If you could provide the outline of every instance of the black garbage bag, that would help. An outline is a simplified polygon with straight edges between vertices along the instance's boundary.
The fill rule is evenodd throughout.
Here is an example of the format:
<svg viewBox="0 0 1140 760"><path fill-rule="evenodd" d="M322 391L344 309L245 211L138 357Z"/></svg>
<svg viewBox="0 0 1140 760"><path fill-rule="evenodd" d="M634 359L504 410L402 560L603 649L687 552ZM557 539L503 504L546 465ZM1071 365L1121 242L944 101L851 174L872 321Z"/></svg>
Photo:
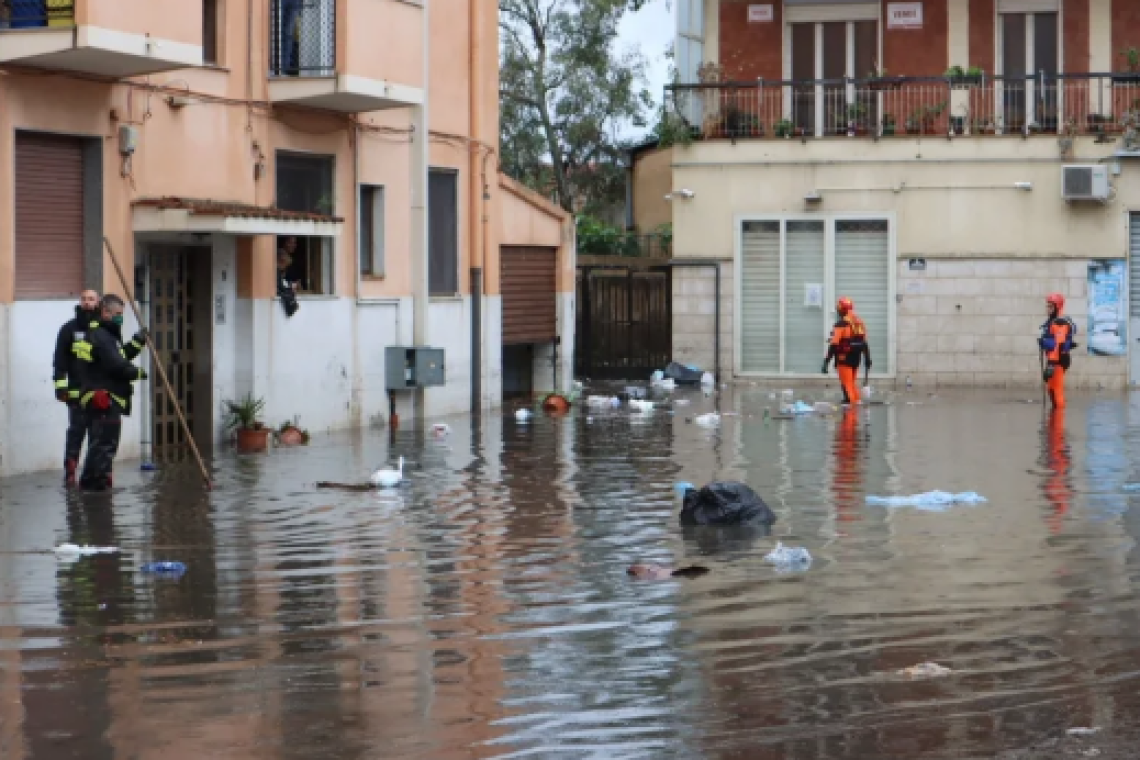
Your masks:
<svg viewBox="0 0 1140 760"><path fill-rule="evenodd" d="M703 374L701 370L688 367L676 362L670 362L663 371L664 377L673 379L676 384L681 385L699 385Z"/></svg>
<svg viewBox="0 0 1140 760"><path fill-rule="evenodd" d="M685 494L680 518L683 525L770 525L776 521L776 516L758 495L749 487L743 483L727 481L710 483L699 490L688 490Z"/></svg>

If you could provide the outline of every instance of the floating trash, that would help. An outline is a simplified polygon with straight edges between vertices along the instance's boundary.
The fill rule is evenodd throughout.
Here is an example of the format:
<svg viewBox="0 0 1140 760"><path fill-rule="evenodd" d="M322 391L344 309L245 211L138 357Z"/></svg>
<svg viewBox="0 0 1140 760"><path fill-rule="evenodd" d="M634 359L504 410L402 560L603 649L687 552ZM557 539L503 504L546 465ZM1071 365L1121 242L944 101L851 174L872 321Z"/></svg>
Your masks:
<svg viewBox="0 0 1140 760"><path fill-rule="evenodd" d="M77 545L69 543L65 543L55 547L54 551L60 558L73 557L90 556L100 554L110 554L119 553L120 549L116 547Z"/></svg>
<svg viewBox="0 0 1140 760"><path fill-rule="evenodd" d="M812 557L806 548L800 547L786 547L779 541L774 550L764 557L765 561L776 566L778 570L787 571L805 570L809 568L812 562Z"/></svg>
<svg viewBox="0 0 1140 760"><path fill-rule="evenodd" d="M897 674L910 678L931 678L944 677L954 673L951 669L932 662L928 662L899 670Z"/></svg>
<svg viewBox="0 0 1140 760"><path fill-rule="evenodd" d="M872 506L895 507L913 507L935 511L941 511L950 506L957 505L973 505L987 502L985 498L974 492L952 493L936 491L907 496L886 497L872 496L866 497L866 503Z"/></svg>

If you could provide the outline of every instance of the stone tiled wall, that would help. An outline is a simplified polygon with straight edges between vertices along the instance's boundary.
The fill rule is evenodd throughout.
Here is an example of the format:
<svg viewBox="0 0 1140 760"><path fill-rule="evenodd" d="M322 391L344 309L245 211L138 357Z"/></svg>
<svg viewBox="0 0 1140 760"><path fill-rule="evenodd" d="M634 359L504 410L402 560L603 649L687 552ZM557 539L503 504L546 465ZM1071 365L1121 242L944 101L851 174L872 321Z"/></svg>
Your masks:
<svg viewBox="0 0 1140 760"><path fill-rule="evenodd" d="M714 368L715 276L711 268L677 268L673 270L672 292L673 320L673 357L675 361L698 366L708 371ZM726 383L731 377L733 365L734 327L734 267L731 261L720 263L721 273L721 374Z"/></svg>
<svg viewBox="0 0 1140 760"><path fill-rule="evenodd" d="M1079 327L1080 335L1068 381L1069 387L1119 389L1127 383L1127 359L1091 356L1087 349L1087 259L927 259L925 271L911 271L906 260L898 261L897 295L898 385L902 386L909 375L917 385L996 387L1038 387L1041 381L1036 337L1045 318L1043 298L1047 293L1057 291L1066 295L1066 310Z"/></svg>

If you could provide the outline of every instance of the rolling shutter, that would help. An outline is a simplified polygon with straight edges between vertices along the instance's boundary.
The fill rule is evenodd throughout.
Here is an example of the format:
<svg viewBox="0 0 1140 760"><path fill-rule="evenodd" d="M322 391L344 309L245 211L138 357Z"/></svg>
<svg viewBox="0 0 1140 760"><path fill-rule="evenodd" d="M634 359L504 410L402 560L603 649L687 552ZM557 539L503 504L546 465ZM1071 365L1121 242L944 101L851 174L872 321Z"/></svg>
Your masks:
<svg viewBox="0 0 1140 760"><path fill-rule="evenodd" d="M1134 213L1130 219L1130 249L1129 272L1130 281L1129 298L1129 312L1131 317L1140 318L1140 214Z"/></svg>
<svg viewBox="0 0 1140 760"><path fill-rule="evenodd" d="M741 370L745 372L780 372L779 344L780 326L779 298L780 294L780 221L764 222L745 222L742 229L741 302Z"/></svg>
<svg viewBox="0 0 1140 760"><path fill-rule="evenodd" d="M15 298L20 299L75 297L83 290L84 270L84 235L83 150L81 141L77 139L21 132L16 135L15 164Z"/></svg>
<svg viewBox="0 0 1140 760"><path fill-rule="evenodd" d="M502 318L502 339L504 345L544 343L553 341L557 334L556 305L556 249L533 247L502 247L501 252Z"/></svg>
<svg viewBox="0 0 1140 760"><path fill-rule="evenodd" d="M826 352L827 318L822 307L805 305L808 284L824 285L826 276L825 228L823 221L788 221L787 226L785 268L785 285L784 372L795 374L818 373L822 359Z"/></svg>
<svg viewBox="0 0 1140 760"><path fill-rule="evenodd" d="M835 239L835 285L837 297L846 296L854 301L856 314L865 322L876 373L892 372L889 348L890 311L889 292L890 270L888 221L882 220L860 220L856 221L837 221Z"/></svg>

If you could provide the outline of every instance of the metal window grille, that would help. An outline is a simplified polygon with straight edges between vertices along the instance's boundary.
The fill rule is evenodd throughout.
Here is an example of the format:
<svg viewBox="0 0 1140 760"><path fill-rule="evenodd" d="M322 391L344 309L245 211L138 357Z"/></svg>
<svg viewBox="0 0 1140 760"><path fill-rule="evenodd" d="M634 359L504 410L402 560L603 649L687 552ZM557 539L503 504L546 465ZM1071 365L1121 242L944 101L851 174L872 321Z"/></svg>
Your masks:
<svg viewBox="0 0 1140 760"><path fill-rule="evenodd" d="M274 77L315 77L334 76L336 67L335 49L336 45L335 28L336 6L335 0L270 0L270 75Z"/></svg>

